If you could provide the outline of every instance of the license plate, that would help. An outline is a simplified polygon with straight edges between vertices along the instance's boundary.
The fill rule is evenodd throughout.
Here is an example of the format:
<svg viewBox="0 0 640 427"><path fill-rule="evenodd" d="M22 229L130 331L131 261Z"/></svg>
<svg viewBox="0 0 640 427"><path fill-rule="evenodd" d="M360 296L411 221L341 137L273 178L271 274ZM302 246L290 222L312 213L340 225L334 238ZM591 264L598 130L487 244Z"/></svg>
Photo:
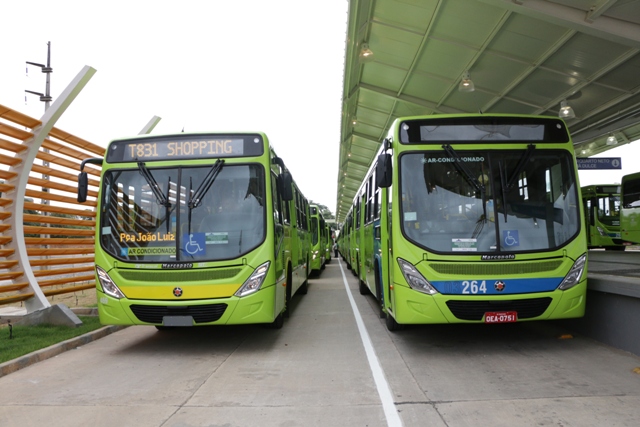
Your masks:
<svg viewBox="0 0 640 427"><path fill-rule="evenodd" d="M517 311L509 311L505 312L485 312L485 323L511 323L517 321Z"/></svg>
<svg viewBox="0 0 640 427"><path fill-rule="evenodd" d="M193 326L193 316L163 316L163 326L174 327L189 327Z"/></svg>

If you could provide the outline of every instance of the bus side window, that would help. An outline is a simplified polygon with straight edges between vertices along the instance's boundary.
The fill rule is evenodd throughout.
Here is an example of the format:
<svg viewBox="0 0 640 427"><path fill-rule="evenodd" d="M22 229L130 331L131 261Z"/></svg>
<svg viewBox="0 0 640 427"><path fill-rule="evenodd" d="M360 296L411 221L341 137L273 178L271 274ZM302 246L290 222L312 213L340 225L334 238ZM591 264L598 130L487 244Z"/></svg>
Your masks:
<svg viewBox="0 0 640 427"><path fill-rule="evenodd" d="M277 184L277 180L274 174L272 172L271 176L272 186L271 185L272 191L272 198L274 217L274 223L277 225L282 225L283 221L282 213L281 208L281 201L279 191L276 189L278 188Z"/></svg>

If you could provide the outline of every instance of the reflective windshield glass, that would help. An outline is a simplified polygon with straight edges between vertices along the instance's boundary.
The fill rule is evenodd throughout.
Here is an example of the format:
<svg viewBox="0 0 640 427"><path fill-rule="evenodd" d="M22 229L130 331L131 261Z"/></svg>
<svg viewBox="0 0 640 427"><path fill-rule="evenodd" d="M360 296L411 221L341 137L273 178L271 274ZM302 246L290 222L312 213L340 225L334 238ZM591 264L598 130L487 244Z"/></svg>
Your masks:
<svg viewBox="0 0 640 427"><path fill-rule="evenodd" d="M211 261L235 258L248 252L260 244L265 236L265 193L264 170L260 165L224 165L206 192L200 192L201 199L195 201L193 196L211 171L213 166L185 168L149 168L144 173L144 168L124 170L111 170L105 173L102 192L100 239L103 248L114 257L128 262L174 262ZM157 184L156 190L151 189Z"/></svg>
<svg viewBox="0 0 640 427"><path fill-rule="evenodd" d="M416 244L432 251L444 253L509 253L551 249L555 249L565 244L577 234L579 227L578 199L572 159L568 152L553 150L537 150L531 146L529 150L423 152L407 153L400 157L400 187L402 202L401 222L404 235Z"/></svg>
<svg viewBox="0 0 640 427"><path fill-rule="evenodd" d="M606 196L598 196L597 201L597 213L599 221L603 224L611 226L620 226L620 197L617 195L608 195Z"/></svg>

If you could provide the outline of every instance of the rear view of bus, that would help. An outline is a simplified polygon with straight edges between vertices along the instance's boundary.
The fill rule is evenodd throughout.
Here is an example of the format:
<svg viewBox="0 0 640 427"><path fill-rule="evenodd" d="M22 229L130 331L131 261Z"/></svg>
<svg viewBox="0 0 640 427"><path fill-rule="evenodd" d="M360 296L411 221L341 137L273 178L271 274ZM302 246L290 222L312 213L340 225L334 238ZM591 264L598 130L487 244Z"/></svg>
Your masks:
<svg viewBox="0 0 640 427"><path fill-rule="evenodd" d="M265 134L184 134L140 137L111 141L104 158L87 161L103 164L97 203L95 262L99 314L102 324L148 324L163 327L220 324L268 323L281 327L285 303L286 274L284 262L289 255L283 241L282 200L291 200L291 178L283 163L272 151Z"/></svg>
<svg viewBox="0 0 640 427"><path fill-rule="evenodd" d="M367 195L376 191L364 190L362 199L364 223L381 229L368 232L363 226L362 237L365 245L382 248L359 250L373 259L362 262L379 275L381 283L376 286L374 274L367 274L363 281L380 300L391 331L404 324L474 322L495 323L579 317L584 315L586 288L586 237L573 147L566 126L560 119L549 117L493 115L470 115L466 116L432 116L397 119L370 174L376 178L364 181L383 187L380 201L366 202ZM368 204L381 206L370 210Z"/></svg>

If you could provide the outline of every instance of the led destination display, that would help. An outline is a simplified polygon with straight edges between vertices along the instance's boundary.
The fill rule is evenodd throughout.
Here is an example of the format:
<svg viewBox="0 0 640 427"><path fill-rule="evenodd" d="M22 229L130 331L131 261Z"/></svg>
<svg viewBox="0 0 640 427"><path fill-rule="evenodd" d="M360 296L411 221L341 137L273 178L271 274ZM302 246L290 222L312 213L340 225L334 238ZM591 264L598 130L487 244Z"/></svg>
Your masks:
<svg viewBox="0 0 640 427"><path fill-rule="evenodd" d="M125 162L192 159L220 158L254 156L260 156L263 152L263 141L259 135L221 135L205 134L199 135L185 134L154 138L129 140L117 140L112 142L108 150L106 160L110 163Z"/></svg>

